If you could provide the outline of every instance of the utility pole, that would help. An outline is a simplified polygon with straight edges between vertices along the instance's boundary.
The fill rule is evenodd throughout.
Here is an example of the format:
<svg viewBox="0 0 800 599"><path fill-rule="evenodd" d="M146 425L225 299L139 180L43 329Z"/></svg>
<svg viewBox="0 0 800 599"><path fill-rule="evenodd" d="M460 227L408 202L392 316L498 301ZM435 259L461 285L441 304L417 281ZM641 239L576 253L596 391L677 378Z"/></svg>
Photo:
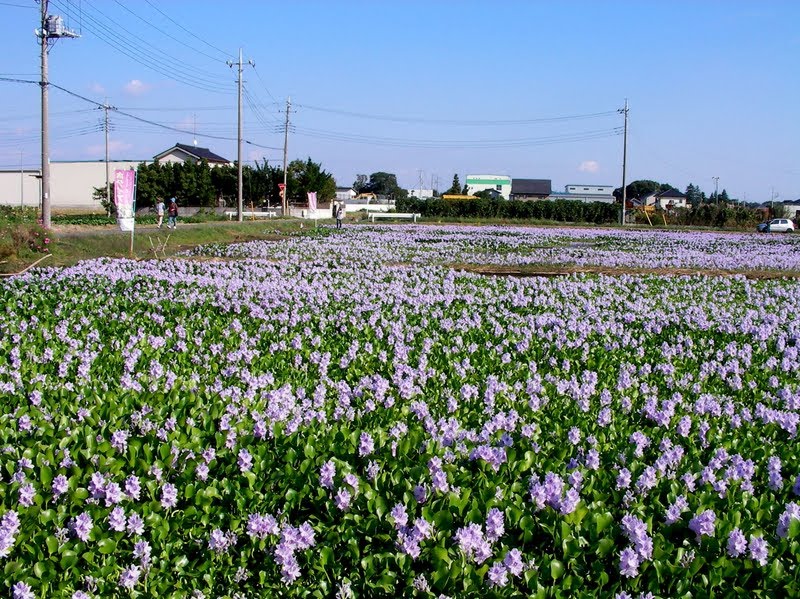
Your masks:
<svg viewBox="0 0 800 599"><path fill-rule="evenodd" d="M622 220L621 224L625 226L626 206L627 199L626 184L626 172L627 150L627 138L628 110L629 112L627 97L625 100L624 108L618 111L624 113L624 126L623 149L622 181Z"/></svg>
<svg viewBox="0 0 800 599"><path fill-rule="evenodd" d="M48 116L49 112L48 95L48 41L52 39L80 37L79 35L65 28L62 17L47 15L49 0L40 0L41 14L41 28L35 30L35 35L41 39L41 78L40 82L41 92L41 211L42 226L48 230L51 225L50 188L49 141L49 127Z"/></svg>
<svg viewBox="0 0 800 599"><path fill-rule="evenodd" d="M105 161L106 183L106 196L108 204L107 212L109 217L111 213L110 177L109 158L109 122L108 113L109 109L113 109L114 107L109 106L106 99L103 106L104 112L105 151Z"/></svg>
<svg viewBox="0 0 800 599"><path fill-rule="evenodd" d="M22 209L24 206L24 180L23 157L23 150L20 150L20 208Z"/></svg>
<svg viewBox="0 0 800 599"><path fill-rule="evenodd" d="M720 177L716 176L711 178L715 181L715 203L717 204L719 203L718 184L719 178Z"/></svg>
<svg viewBox="0 0 800 599"><path fill-rule="evenodd" d="M290 97L287 97L284 130L285 136L284 142L283 165L283 193L282 204L283 216L288 216L288 200L287 177L288 136L289 128L289 119L291 103Z"/></svg>
<svg viewBox="0 0 800 599"><path fill-rule="evenodd" d="M243 69L242 50L240 47L238 63L227 61L229 67L238 66L238 127L237 140L238 144L237 157L238 168L237 203L237 218L238 222L243 222L243 174L242 151L242 130L243 120L242 97L243 84L242 77ZM255 65L252 61L247 62L253 66Z"/></svg>

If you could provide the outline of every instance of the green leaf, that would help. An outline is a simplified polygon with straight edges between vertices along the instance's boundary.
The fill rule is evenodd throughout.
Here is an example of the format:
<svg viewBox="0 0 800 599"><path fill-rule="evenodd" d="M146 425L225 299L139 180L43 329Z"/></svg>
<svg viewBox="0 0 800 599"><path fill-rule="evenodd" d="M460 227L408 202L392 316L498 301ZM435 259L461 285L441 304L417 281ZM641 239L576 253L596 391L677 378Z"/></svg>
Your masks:
<svg viewBox="0 0 800 599"><path fill-rule="evenodd" d="M116 542L112 539L106 538L101 540L98 544L99 552L102 554L109 554L116 550Z"/></svg>
<svg viewBox="0 0 800 599"><path fill-rule="evenodd" d="M564 571L564 565L558 560L552 560L550 563L550 570L551 576L553 580L557 580L563 575Z"/></svg>
<svg viewBox="0 0 800 599"><path fill-rule="evenodd" d="M46 538L45 543L47 547L48 551L51 555L58 551L59 545L58 539L55 536L51 535Z"/></svg>
<svg viewBox="0 0 800 599"><path fill-rule="evenodd" d="M73 567L78 561L78 555L75 551L71 550L67 550L62 553L60 564L63 569L69 569Z"/></svg>
<svg viewBox="0 0 800 599"><path fill-rule="evenodd" d="M604 531L613 521L613 515L609 512L605 512L603 513L598 513L594 514L593 518L595 525L595 531L598 535Z"/></svg>

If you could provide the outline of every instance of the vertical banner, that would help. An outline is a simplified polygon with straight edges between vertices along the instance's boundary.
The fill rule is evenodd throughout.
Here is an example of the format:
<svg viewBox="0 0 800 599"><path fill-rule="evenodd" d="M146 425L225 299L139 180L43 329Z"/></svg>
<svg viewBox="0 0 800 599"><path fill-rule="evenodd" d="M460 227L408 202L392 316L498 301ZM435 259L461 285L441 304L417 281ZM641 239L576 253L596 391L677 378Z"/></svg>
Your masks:
<svg viewBox="0 0 800 599"><path fill-rule="evenodd" d="M114 181L114 198L120 230L133 232L135 219L135 195L136 171L130 169L126 170L115 170Z"/></svg>
<svg viewBox="0 0 800 599"><path fill-rule="evenodd" d="M311 216L315 215L317 208L317 192L307 192L309 212Z"/></svg>

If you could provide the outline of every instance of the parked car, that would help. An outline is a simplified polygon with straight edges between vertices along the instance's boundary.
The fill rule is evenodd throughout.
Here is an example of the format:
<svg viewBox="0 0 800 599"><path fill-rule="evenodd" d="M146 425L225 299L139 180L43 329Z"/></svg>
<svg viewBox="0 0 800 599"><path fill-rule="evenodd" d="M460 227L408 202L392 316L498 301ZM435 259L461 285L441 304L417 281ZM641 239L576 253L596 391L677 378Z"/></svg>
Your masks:
<svg viewBox="0 0 800 599"><path fill-rule="evenodd" d="M757 227L757 232L778 232L789 233L795 230L794 224L792 220L788 219L777 218L768 222L760 223Z"/></svg>

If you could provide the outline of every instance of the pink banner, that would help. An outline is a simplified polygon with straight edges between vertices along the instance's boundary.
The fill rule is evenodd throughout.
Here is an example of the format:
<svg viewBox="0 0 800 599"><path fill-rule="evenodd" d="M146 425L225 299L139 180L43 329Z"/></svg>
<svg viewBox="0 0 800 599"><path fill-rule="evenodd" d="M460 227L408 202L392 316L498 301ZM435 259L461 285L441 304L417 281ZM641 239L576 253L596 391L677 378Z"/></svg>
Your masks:
<svg viewBox="0 0 800 599"><path fill-rule="evenodd" d="M309 211L316 211L317 207L317 192L307 192L308 200Z"/></svg>
<svg viewBox="0 0 800 599"><path fill-rule="evenodd" d="M115 170L114 179L114 198L118 220L121 230L132 230L134 225L135 205L135 197L136 171L128 169L129 170Z"/></svg>

